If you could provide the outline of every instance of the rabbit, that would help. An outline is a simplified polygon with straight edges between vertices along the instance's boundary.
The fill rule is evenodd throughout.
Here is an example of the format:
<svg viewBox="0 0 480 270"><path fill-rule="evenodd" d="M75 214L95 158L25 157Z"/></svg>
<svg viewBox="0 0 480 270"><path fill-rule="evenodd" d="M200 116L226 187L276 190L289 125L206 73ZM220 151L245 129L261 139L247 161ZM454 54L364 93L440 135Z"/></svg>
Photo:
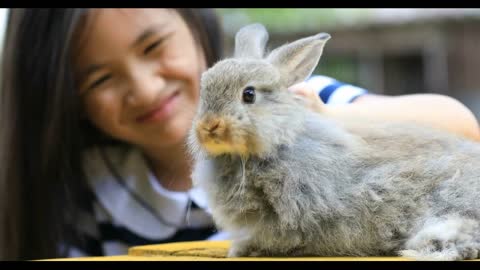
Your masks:
<svg viewBox="0 0 480 270"><path fill-rule="evenodd" d="M235 48L233 57L221 60L201 75L199 104L188 134L187 146L193 158L192 183L206 192L209 208L217 227L230 233L233 240L227 257L342 256L402 256L420 260L459 260L480 258L480 144L456 135L411 123L392 123L359 118L336 118L307 109L303 100L287 89L291 85L301 82L311 75L319 60L325 44L330 38L329 34L321 33L285 44L268 53L265 48L268 38L267 30L263 25L256 23L244 27L235 35Z"/></svg>

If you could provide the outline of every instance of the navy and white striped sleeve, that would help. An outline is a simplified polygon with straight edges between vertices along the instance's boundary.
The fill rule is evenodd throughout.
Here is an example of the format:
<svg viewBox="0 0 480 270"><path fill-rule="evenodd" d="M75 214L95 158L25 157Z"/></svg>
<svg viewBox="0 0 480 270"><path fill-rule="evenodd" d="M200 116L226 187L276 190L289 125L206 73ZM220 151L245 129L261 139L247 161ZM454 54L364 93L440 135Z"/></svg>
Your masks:
<svg viewBox="0 0 480 270"><path fill-rule="evenodd" d="M306 80L307 84L317 91L317 93L325 104L345 104L353 102L356 98L360 96L368 93L369 92L365 89L355 86L341 82L329 77L320 75L315 75Z"/></svg>

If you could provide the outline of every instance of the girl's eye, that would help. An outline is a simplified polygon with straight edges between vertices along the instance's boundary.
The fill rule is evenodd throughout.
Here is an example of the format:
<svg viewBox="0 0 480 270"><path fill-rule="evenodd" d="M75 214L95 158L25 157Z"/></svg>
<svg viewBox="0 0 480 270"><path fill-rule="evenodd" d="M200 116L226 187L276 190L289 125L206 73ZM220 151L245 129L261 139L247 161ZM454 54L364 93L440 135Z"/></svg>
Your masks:
<svg viewBox="0 0 480 270"><path fill-rule="evenodd" d="M243 102L249 104L253 104L255 101L255 88L252 86L248 86L243 90L243 94L242 96Z"/></svg>
<svg viewBox="0 0 480 270"><path fill-rule="evenodd" d="M95 88L99 86L111 78L112 76L111 74L107 74L103 76L93 82L88 88L88 90Z"/></svg>
<svg viewBox="0 0 480 270"><path fill-rule="evenodd" d="M143 54L145 55L149 53L161 44L164 39L162 39L164 38L160 39L152 43L144 49Z"/></svg>

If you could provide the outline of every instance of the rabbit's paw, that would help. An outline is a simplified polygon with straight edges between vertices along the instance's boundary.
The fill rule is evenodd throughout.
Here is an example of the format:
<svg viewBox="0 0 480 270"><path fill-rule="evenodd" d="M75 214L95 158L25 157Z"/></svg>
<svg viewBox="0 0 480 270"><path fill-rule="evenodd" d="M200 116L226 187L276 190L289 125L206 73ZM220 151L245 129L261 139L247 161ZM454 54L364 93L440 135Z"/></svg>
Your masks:
<svg viewBox="0 0 480 270"><path fill-rule="evenodd" d="M258 250L252 242L247 239L243 239L245 240L241 240L233 241L231 246L228 252L227 257L258 257L262 255L258 252Z"/></svg>
<svg viewBox="0 0 480 270"><path fill-rule="evenodd" d="M399 252L401 256L407 257L411 257L418 260L453 260L476 259L480 257L480 234L478 221L459 217L449 217L445 219L436 218L426 222L423 228L406 242L406 249Z"/></svg>
<svg viewBox="0 0 480 270"><path fill-rule="evenodd" d="M251 242L246 241L242 242L233 243L226 257L283 257L291 255L286 252L287 251L268 248L263 248Z"/></svg>
<svg viewBox="0 0 480 270"><path fill-rule="evenodd" d="M245 246L232 246L229 250L227 256L228 257L260 257L264 256L264 254L258 250L252 249L251 247Z"/></svg>

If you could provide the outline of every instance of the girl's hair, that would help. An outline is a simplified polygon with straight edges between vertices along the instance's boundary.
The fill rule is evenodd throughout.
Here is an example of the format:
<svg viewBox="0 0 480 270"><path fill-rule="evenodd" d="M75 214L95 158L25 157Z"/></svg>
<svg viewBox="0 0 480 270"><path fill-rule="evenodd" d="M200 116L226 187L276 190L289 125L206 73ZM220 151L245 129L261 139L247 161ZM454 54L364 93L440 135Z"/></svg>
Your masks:
<svg viewBox="0 0 480 270"><path fill-rule="evenodd" d="M73 241L74 237L71 224L75 222L76 214L81 207L88 205L89 199L85 175L82 169L82 154L85 149L93 145L101 145L109 143L120 143L103 137L98 130L81 117L81 102L76 88L72 66L72 41L75 31L85 25L88 9L10 9L2 62L0 108L0 153L2 162L0 168L0 259L9 260L47 258L67 256L61 244ZM223 47L223 36L219 22L214 11L210 9L178 9L177 11L188 25L204 52L209 67L221 58Z"/></svg>

